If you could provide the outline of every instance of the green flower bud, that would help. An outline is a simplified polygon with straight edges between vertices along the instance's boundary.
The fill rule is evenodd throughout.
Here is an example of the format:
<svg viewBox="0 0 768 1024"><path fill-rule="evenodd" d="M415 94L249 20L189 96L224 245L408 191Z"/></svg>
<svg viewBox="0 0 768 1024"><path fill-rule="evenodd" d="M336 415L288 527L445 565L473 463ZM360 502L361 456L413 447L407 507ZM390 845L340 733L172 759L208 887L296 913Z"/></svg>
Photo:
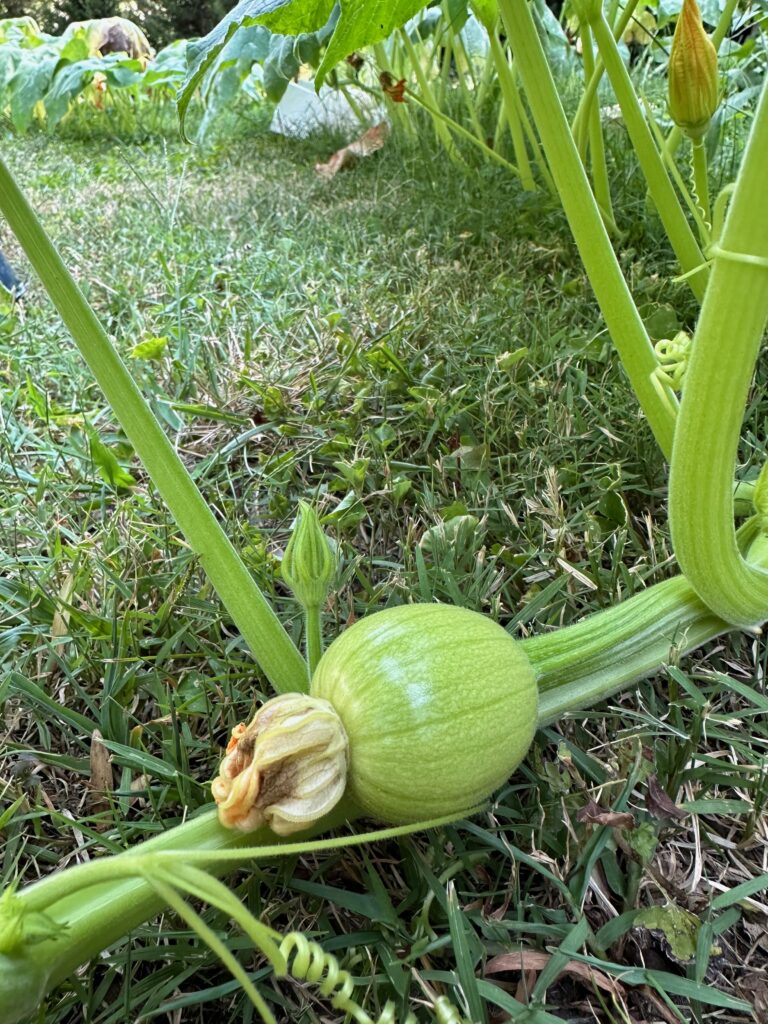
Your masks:
<svg viewBox="0 0 768 1024"><path fill-rule="evenodd" d="M298 693L282 694L266 702L247 726L243 722L234 729L217 777L212 784L212 793L217 804L219 820L226 827L248 832L266 823L279 835L287 835L308 828L331 810L342 796L346 787L348 744L347 737L339 716L328 701Z"/></svg>
<svg viewBox="0 0 768 1024"><path fill-rule="evenodd" d="M324 532L313 508L305 502L300 502L299 514L283 558L281 569L283 577L297 599L304 608L321 608L325 602L337 568L336 554Z"/></svg>
<svg viewBox="0 0 768 1024"><path fill-rule="evenodd" d="M668 99L669 111L674 123L693 139L699 139L705 132L719 104L719 86L716 50L704 28L697 0L685 0L677 22L672 44L668 68Z"/></svg>

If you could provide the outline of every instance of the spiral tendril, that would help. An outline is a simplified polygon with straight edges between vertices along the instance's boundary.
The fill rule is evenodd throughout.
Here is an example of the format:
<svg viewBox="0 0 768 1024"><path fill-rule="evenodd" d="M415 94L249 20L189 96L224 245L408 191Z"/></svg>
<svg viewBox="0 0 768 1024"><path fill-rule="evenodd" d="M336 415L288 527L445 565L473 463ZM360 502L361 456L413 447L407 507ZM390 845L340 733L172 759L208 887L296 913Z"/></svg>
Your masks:
<svg viewBox="0 0 768 1024"><path fill-rule="evenodd" d="M691 195L706 231L707 236L711 236L713 226L712 221L712 216L709 209L709 200L706 187L706 159L704 155L703 143L700 139L693 142L691 149ZM703 180L698 180L696 163L697 157L704 160L704 175Z"/></svg>
<svg viewBox="0 0 768 1024"><path fill-rule="evenodd" d="M692 340L684 331L680 331L673 339L663 339L657 342L654 349L658 359L658 364L651 376L652 382L661 398L672 410L676 415L676 409L673 399L675 393L681 391L690 356Z"/></svg>
<svg viewBox="0 0 768 1024"><path fill-rule="evenodd" d="M294 931L286 935L280 946L280 953L284 956L290 976L297 980L307 981L318 986L319 993L330 1000L332 1006L348 1014L359 1024L397 1024L394 1005L391 1001L387 1003L379 1016L374 1019L353 999L354 982L350 973L342 967L336 957L326 951L316 942L309 940L303 933ZM446 997L440 996L433 1005L435 1024L468 1024ZM401 1024L417 1024L416 1017L409 1012Z"/></svg>

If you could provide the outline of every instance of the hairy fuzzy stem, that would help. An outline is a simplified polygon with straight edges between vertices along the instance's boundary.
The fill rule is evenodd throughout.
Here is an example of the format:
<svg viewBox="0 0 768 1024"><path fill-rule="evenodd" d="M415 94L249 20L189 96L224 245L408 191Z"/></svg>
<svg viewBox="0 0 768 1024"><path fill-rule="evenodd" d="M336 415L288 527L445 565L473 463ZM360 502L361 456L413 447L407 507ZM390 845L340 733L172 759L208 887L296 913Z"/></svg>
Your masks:
<svg viewBox="0 0 768 1024"><path fill-rule="evenodd" d="M768 619L768 572L746 562L738 547L733 521L733 475L747 395L768 319L768 198L765 187L765 169L768 164L768 82L763 89L721 236L709 251L714 261L711 278L694 337L678 419L670 471L669 500L670 524L675 555L689 583L712 611L733 624L752 625Z"/></svg>

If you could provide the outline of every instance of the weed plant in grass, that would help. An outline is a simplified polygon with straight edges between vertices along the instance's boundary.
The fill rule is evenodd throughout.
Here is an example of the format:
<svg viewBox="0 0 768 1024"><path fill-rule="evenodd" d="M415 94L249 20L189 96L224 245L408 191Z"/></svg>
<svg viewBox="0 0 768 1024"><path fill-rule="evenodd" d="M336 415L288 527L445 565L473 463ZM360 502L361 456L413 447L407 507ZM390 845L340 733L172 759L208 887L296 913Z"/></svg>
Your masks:
<svg viewBox="0 0 768 1024"><path fill-rule="evenodd" d="M522 635L571 622L672 573L663 509L664 466L612 352L559 211L523 194L493 167L462 179L429 149L390 149L328 185L315 179L311 164L328 149L253 136L203 153L175 144L103 144L96 155L75 141L30 137L9 152L48 226L231 538L298 640L300 624L278 572L297 498L314 496L343 554L342 580L326 618L334 633L355 616L411 599L447 601L487 613ZM764 997L765 878L765 648L759 635L730 636L637 688L637 693L543 731L520 772L478 820L362 850L261 863L231 880L237 897L283 932L297 927L318 936L353 972L372 1015L391 997L406 1008L413 973L428 994L459 992L490 1016L510 997L548 1001L532 1020L746 1019ZM3 879L29 881L101 846L115 850L168 827L203 806L224 738L267 692L240 637L226 618L34 280L26 305L2 321L2 573ZM115 1022L178 1013L182 1020L248 1020L249 1005L213 955L171 914L69 981L48 1001L45 1020ZM642 209L644 189L627 164L621 202L639 242L624 267L660 338L692 322L685 285L670 286L670 254ZM696 916L695 954L670 940L672 919L631 930L627 915L657 904ZM317 1020L326 1011L286 985L270 996L283 1020ZM269 975L217 910L203 913L257 982ZM751 395L742 460L756 458L765 409L763 369ZM551 959L530 993L525 989L533 961L497 960L523 947ZM592 978L553 970L587 940Z"/></svg>

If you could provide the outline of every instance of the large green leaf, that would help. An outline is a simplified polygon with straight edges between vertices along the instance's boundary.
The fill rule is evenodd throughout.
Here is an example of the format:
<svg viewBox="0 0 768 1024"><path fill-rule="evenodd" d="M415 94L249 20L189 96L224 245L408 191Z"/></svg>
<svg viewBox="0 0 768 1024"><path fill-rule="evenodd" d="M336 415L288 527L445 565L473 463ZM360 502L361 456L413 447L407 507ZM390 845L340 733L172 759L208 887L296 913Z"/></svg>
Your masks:
<svg viewBox="0 0 768 1024"><path fill-rule="evenodd" d="M383 40L427 5L426 0L341 0L341 11L337 25L317 74L316 80L318 87L327 73L341 60L355 50Z"/></svg>
<svg viewBox="0 0 768 1024"><path fill-rule="evenodd" d="M48 90L52 76L58 62L58 55L51 54L41 57L38 51L25 51L25 57L20 62L8 84L10 97L11 119L14 126L18 131L24 131L30 126L37 103L41 100Z"/></svg>
<svg viewBox="0 0 768 1024"><path fill-rule="evenodd" d="M328 22L335 0L252 0L242 0L204 37L196 43L190 43L187 51L188 73L178 97L178 110L182 131L189 102L196 89L223 49L241 26L261 25L271 30L289 35L297 35L303 32L314 32Z"/></svg>
<svg viewBox="0 0 768 1024"><path fill-rule="evenodd" d="M205 37L188 48L189 71L179 96L178 107L182 127L191 96L223 48L241 26L258 24L283 35L292 36L316 32L328 23L334 9L333 0L240 0L236 7ZM316 78L318 88L327 73L343 58L357 49L384 39L427 5L427 0L340 0L338 18Z"/></svg>
<svg viewBox="0 0 768 1024"><path fill-rule="evenodd" d="M111 86L122 87L135 84L141 80L143 73L143 68L140 61L126 57L122 54L117 53L99 57L92 57L86 60L80 60L57 68L51 87L43 99L49 124L52 128L62 119L67 112L72 101L93 79L96 72L103 72Z"/></svg>
<svg viewBox="0 0 768 1024"><path fill-rule="evenodd" d="M148 88L164 86L180 86L186 74L186 50L188 44L186 40L177 40L158 52L146 68L142 84Z"/></svg>

